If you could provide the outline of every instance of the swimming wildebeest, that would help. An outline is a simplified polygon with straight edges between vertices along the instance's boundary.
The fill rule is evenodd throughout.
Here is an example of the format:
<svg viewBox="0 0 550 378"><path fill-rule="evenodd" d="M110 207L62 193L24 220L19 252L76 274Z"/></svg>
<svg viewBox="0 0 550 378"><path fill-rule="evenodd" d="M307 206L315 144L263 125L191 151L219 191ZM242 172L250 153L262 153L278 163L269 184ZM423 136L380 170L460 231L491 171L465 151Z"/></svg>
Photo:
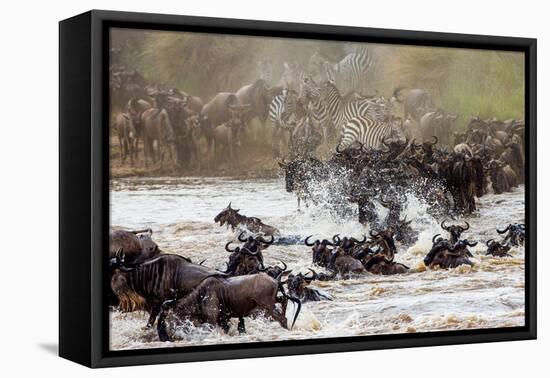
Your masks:
<svg viewBox="0 0 550 378"><path fill-rule="evenodd" d="M509 242L503 244L493 239L491 239L486 242L487 248L486 255L491 255L497 257L510 257L512 256L508 253L512 247Z"/></svg>
<svg viewBox="0 0 550 378"><path fill-rule="evenodd" d="M329 246L334 247L333 243L326 239L320 240L316 240L312 243L309 242L309 239L314 235L309 235L304 242L306 246L312 247L312 262L322 267L327 267L330 261L332 250Z"/></svg>
<svg viewBox="0 0 550 378"><path fill-rule="evenodd" d="M525 224L517 223L513 224L509 224L505 229L501 230L497 229L498 234L506 234L505 239L504 237L504 242L509 242L513 246L523 246L525 242Z"/></svg>
<svg viewBox="0 0 550 378"><path fill-rule="evenodd" d="M230 247L231 241L225 244L225 250L231 254L227 263L226 262L227 268L224 273L235 276L254 274L264 270L263 257L260 250L252 251L245 246L232 249Z"/></svg>
<svg viewBox="0 0 550 378"><path fill-rule="evenodd" d="M257 234L258 233L271 236L280 234L279 230L272 226L267 225L262 222L261 219L254 217L248 217L239 213L240 209L233 209L230 202L227 207L218 214L213 220L222 226L226 224L231 227L233 231L240 225L244 226L249 232Z"/></svg>
<svg viewBox="0 0 550 378"><path fill-rule="evenodd" d="M301 300L302 304L303 303L314 301L332 300L332 298L316 289L308 287L311 282L316 279L317 273L311 269L309 269L312 275L305 274L299 273L295 275L293 274L289 274L285 282L288 288L289 294Z"/></svg>
<svg viewBox="0 0 550 378"><path fill-rule="evenodd" d="M170 254L163 254L139 264L128 264L123 253L120 253L110 261L111 273L111 287L114 293L119 299L121 310L126 311L146 310L150 315L147 325L149 327L153 325L160 309L161 304L174 296L174 292L179 296L188 294L191 290L207 277L223 277L225 274L199 264L194 264L188 259L178 255Z"/></svg>
<svg viewBox="0 0 550 378"><path fill-rule="evenodd" d="M281 283L264 273L259 274L227 278L213 277L206 278L188 295L178 300L168 300L163 304L157 327L160 341L170 341L166 326L166 317L170 309L180 319L190 318L192 320L219 326L227 333L230 327L229 320L234 317L239 319L238 328L240 333L245 332L244 317L259 313L263 313L279 322L283 328L288 329L285 313L287 300L290 300L297 304L297 310L290 328L292 329L301 309L301 303L298 299L286 294ZM282 303L282 312L275 307L277 303ZM276 297L280 290L283 298Z"/></svg>
<svg viewBox="0 0 550 378"><path fill-rule="evenodd" d="M457 242L463 232L468 230L470 226L468 222L464 220L464 222L466 226L455 225L451 225L447 226L445 221L444 219L441 223L441 228L450 233L451 238L450 240L453 244Z"/></svg>
<svg viewBox="0 0 550 378"><path fill-rule="evenodd" d="M441 238L436 238L440 235L438 234L433 237L433 246L424 259L424 264L428 267L433 267L438 266L445 269L451 268L455 268L461 265L468 265L472 266L474 265L469 258L473 256L467 247L477 245L477 242L470 242L466 239L457 241L456 243L451 243L449 240Z"/></svg>
<svg viewBox="0 0 550 378"><path fill-rule="evenodd" d="M116 253L121 249L124 254L126 264L136 264L152 258L159 254L160 250L157 244L152 239L152 229L146 229L144 230L135 230L133 231L117 230L110 231L109 238L109 258L113 258L116 257Z"/></svg>

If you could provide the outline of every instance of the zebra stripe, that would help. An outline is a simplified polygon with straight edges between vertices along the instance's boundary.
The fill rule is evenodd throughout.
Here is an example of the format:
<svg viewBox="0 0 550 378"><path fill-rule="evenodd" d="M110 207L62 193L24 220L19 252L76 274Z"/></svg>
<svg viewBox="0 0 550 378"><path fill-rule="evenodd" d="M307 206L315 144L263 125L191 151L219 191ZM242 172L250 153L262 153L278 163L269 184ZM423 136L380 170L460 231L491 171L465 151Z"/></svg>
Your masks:
<svg viewBox="0 0 550 378"><path fill-rule="evenodd" d="M275 96L269 106L268 119L272 122L275 127L281 127L289 129L293 129L300 120L298 119L296 102L292 101L288 102L286 100L289 94L289 90L284 90L282 94Z"/></svg>
<svg viewBox="0 0 550 378"><path fill-rule="evenodd" d="M380 148L383 140L391 134L393 128L391 124L385 122L377 121L367 117L362 116L358 116L350 119L346 124L342 133L342 136L339 149L348 147L354 143L361 143L363 146L373 148Z"/></svg>
<svg viewBox="0 0 550 378"><path fill-rule="evenodd" d="M343 98L336 87L333 83L327 82L325 85L325 97L328 109L328 111L332 117L332 120L337 130L341 130L343 132L348 121L353 118L360 116L378 121L382 121L385 115L380 107L366 99L352 100L350 101Z"/></svg>
<svg viewBox="0 0 550 378"><path fill-rule="evenodd" d="M334 76L334 80L342 92L346 94L359 91L369 68L372 62L370 55L365 53L350 53L344 57L341 61L337 63L333 66Z"/></svg>

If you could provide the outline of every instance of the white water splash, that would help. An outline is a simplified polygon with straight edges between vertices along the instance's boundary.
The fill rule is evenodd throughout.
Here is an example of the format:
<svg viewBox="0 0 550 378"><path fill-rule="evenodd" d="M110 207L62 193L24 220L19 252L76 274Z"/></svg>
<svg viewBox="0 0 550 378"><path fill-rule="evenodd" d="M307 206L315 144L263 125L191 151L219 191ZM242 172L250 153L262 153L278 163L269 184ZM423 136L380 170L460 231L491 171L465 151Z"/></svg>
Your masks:
<svg viewBox="0 0 550 378"><path fill-rule="evenodd" d="M408 195L404 213L420 233L418 242L409 249L399 245L396 260L413 268L413 273L388 277L369 275L357 279L327 282L315 282L311 285L323 290L333 297L334 301L306 303L292 332L282 329L278 323L262 317L246 319L247 334L238 335L236 321L232 320L231 331L226 335L216 327L187 325L178 327L176 342L159 343L155 329L141 330L147 320L147 314L111 312L111 349L128 349L334 337L479 328L509 327L524 325L524 249L511 250L512 257L502 259L484 256L485 245L480 243L472 249L474 268L463 266L449 270L426 270L421 261L430 248L433 235L442 231L438 223L427 211L427 206L412 195ZM284 181L280 179L248 180L189 178L156 178L115 180L111 185L111 225L131 228L151 227L154 231L153 237L164 252L181 254L216 268L222 268L228 256L224 249L225 242L236 238L237 233L213 223L213 217L230 202L244 214L261 218L264 222L280 229L283 235L313 235L317 238L326 238L336 234L359 237L368 232L368 228L356 222L356 212L343 219L328 212L323 202L296 211L296 198L284 190ZM503 195L486 195L478 203L479 212L467 218L472 227L463 235L470 240L481 241L499 237L494 228L524 220L524 191L522 187ZM303 245L274 246L264 252L266 264L276 264L283 259L295 273L311 268L311 250ZM379 216L384 217L387 210L379 207ZM291 305L286 316L291 317Z"/></svg>

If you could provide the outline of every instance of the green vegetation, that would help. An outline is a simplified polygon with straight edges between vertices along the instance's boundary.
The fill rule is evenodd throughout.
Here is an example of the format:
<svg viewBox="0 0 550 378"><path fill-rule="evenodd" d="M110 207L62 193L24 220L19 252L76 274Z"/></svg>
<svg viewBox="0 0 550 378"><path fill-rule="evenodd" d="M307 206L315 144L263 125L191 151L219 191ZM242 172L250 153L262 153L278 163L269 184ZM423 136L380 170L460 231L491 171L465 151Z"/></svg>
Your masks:
<svg viewBox="0 0 550 378"><path fill-rule="evenodd" d="M317 50L335 62L345 55L346 43L323 41L248 37L193 33L142 31L117 28L111 35L111 45L122 48L121 63L142 73L148 81L171 87L177 87L207 100L216 93L222 91L235 91L242 86L251 82L258 76L257 65L260 60L268 59L272 61L275 85L280 76L284 61L296 62L305 68L311 55ZM367 79L368 94L378 90L380 95L391 96L394 87L424 88L431 92L436 105L447 111L459 114L458 128L463 128L473 114L482 117L496 117L500 119L524 118L524 59L521 53L479 50L372 44L371 49L375 63Z"/></svg>

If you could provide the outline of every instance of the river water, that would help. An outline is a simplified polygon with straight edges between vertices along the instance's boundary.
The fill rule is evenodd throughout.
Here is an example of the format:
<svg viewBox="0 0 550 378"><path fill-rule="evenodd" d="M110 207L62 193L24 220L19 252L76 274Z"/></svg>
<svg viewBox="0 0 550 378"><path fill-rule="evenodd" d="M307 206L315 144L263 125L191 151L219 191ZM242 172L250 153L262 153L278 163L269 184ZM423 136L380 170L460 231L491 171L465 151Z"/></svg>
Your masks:
<svg viewBox="0 0 550 378"><path fill-rule="evenodd" d="M177 341L160 343L155 329L142 330L148 316L143 312L125 313L112 311L110 317L110 348L114 350L318 338L520 326L524 325L525 283L524 248L511 249L512 257L502 258L485 257L485 240L499 237L494 228L524 220L524 187L519 187L509 194L483 196L478 203L478 213L466 218L472 227L463 236L481 243L472 248L474 267L464 266L449 270L426 269L421 261L431 246L431 237L437 233L443 233L437 221L426 212L426 205L410 196L404 212L420 232L418 243L408 249L397 244L398 250L395 260L412 268L409 274L390 276L366 275L360 278L326 282L313 282L311 286L328 293L335 300L305 303L293 331L282 329L278 323L261 317L246 320L247 334L238 335L235 318L228 335L216 327L183 325L176 329ZM213 219L231 200L233 208L240 208L243 215L260 217L265 223L278 227L283 235L314 235L318 238L328 238L335 234L360 237L369 230L357 222L355 216L345 219L337 219L320 206L311 206L298 211L295 196L285 192L284 179L263 179L245 180L214 178L135 178L111 180L111 226L132 229L150 227L154 230L153 238L164 252L184 255L196 262L206 259L205 265L224 270L228 254L224 249L225 242L236 238L238 233L214 223ZM280 246L274 245L263 252L266 265L276 264L283 259L294 273L305 272L311 265L311 249L303 245ZM287 318L292 316L293 306L288 304Z"/></svg>

